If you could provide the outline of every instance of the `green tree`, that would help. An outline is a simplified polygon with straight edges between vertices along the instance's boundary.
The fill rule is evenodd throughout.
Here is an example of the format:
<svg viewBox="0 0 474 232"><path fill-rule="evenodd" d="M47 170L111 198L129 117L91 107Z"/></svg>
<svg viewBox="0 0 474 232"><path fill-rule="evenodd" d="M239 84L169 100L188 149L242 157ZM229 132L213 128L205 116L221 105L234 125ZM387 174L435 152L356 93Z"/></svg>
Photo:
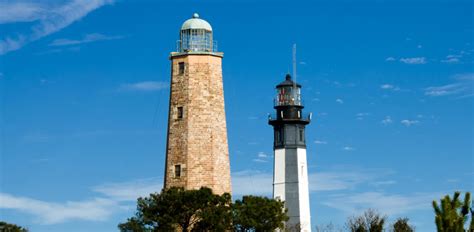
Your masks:
<svg viewBox="0 0 474 232"><path fill-rule="evenodd" d="M394 224L393 225L391 231L394 232L414 232L414 227L408 224L409 219L407 218L398 218Z"/></svg>
<svg viewBox="0 0 474 232"><path fill-rule="evenodd" d="M469 192L466 193L463 202L459 199L461 192L455 192L453 198L448 195L441 199L440 205L435 201L433 201L433 206L435 213L435 221L437 228L438 232L457 232L474 231L474 224L473 220L474 212L473 208L470 208L471 203L470 194ZM470 213L471 220L468 230L463 228L469 219L469 215Z"/></svg>
<svg viewBox="0 0 474 232"><path fill-rule="evenodd" d="M279 200L270 199L266 197L248 196L243 196L242 200L237 200L233 206L233 217L234 231L243 232L255 231L256 232L273 231L278 228L284 229L284 223L289 219L286 213L287 211L284 207L284 203Z"/></svg>
<svg viewBox="0 0 474 232"><path fill-rule="evenodd" d="M231 199L230 194L217 195L212 193L212 190L208 188L202 188L198 190L185 190L182 188L170 188L164 190L159 194L152 194L148 197L138 199L136 216L128 219L127 222L118 225L120 231L125 232L171 231L179 230L184 231L224 231L231 228L231 221L232 217L231 210Z"/></svg>
<svg viewBox="0 0 474 232"><path fill-rule="evenodd" d="M2 221L0 221L0 232L28 232L28 230L20 226L19 226Z"/></svg>
<svg viewBox="0 0 474 232"><path fill-rule="evenodd" d="M376 211L372 209L369 209L362 214L362 215L349 218L346 224L347 228L352 232L382 232L383 230L386 219L386 216L383 216Z"/></svg>

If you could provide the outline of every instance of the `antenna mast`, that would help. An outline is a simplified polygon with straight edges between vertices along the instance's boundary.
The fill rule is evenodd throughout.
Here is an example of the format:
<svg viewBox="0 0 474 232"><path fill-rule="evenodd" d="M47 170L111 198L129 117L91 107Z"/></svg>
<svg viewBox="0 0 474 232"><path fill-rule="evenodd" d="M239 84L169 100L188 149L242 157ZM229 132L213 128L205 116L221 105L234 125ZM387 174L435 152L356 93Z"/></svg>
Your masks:
<svg viewBox="0 0 474 232"><path fill-rule="evenodd" d="M293 44L293 77L295 81L296 84L296 75L297 71L296 58L296 44Z"/></svg>
<svg viewBox="0 0 474 232"><path fill-rule="evenodd" d="M297 91L296 87L297 74L296 51L296 44L293 44L293 49L292 53L293 57L293 80L294 78L293 85L293 101L296 102L298 101L297 96Z"/></svg>

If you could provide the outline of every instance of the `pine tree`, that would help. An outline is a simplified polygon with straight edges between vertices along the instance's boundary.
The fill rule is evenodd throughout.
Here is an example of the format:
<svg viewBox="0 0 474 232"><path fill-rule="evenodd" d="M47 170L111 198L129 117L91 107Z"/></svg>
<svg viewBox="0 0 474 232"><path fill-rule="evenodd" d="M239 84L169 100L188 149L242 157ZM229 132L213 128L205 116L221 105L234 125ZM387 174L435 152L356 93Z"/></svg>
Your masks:
<svg viewBox="0 0 474 232"><path fill-rule="evenodd" d="M459 200L460 192L455 192L452 200L448 194L441 201L440 207L437 202L433 200L433 206L435 213L435 221L437 228L438 232L464 232L468 231L470 232L474 231L474 226L472 217L474 213L472 208L470 208L470 194L468 191L465 195L464 201ZM465 230L464 227L469 217L469 211L471 214L471 222L468 230Z"/></svg>

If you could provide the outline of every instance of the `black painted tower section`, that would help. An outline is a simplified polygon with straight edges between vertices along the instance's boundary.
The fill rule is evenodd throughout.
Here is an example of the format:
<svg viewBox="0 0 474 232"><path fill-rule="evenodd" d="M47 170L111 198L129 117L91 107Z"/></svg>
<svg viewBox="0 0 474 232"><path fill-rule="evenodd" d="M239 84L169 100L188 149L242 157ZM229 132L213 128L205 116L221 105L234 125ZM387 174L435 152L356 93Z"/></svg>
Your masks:
<svg viewBox="0 0 474 232"><path fill-rule="evenodd" d="M303 106L300 93L301 85L294 82L289 74L287 74L285 80L276 86L277 94L274 104L274 108L276 111L274 116L269 117L269 124L273 126L274 130L274 149L289 148L306 148L305 133L305 126L310 123L310 116L303 116Z"/></svg>

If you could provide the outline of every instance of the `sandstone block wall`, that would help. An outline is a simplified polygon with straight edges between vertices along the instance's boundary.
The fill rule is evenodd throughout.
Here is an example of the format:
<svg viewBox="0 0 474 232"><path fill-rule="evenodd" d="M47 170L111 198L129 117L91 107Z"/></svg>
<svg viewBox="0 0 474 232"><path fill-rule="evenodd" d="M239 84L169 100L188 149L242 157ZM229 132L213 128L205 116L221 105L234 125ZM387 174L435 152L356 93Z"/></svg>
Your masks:
<svg viewBox="0 0 474 232"><path fill-rule="evenodd" d="M203 186L210 187L215 193L220 194L231 191L230 169L227 136L222 75L222 56L207 54L185 54L187 55L171 56L172 65L170 102L168 128L168 134L165 179L165 187L179 186L188 189L197 189ZM175 165L180 165L182 170L180 178L175 176ZM183 107L183 117L178 119L178 107ZM180 74L179 66L180 62L184 62L184 73Z"/></svg>

